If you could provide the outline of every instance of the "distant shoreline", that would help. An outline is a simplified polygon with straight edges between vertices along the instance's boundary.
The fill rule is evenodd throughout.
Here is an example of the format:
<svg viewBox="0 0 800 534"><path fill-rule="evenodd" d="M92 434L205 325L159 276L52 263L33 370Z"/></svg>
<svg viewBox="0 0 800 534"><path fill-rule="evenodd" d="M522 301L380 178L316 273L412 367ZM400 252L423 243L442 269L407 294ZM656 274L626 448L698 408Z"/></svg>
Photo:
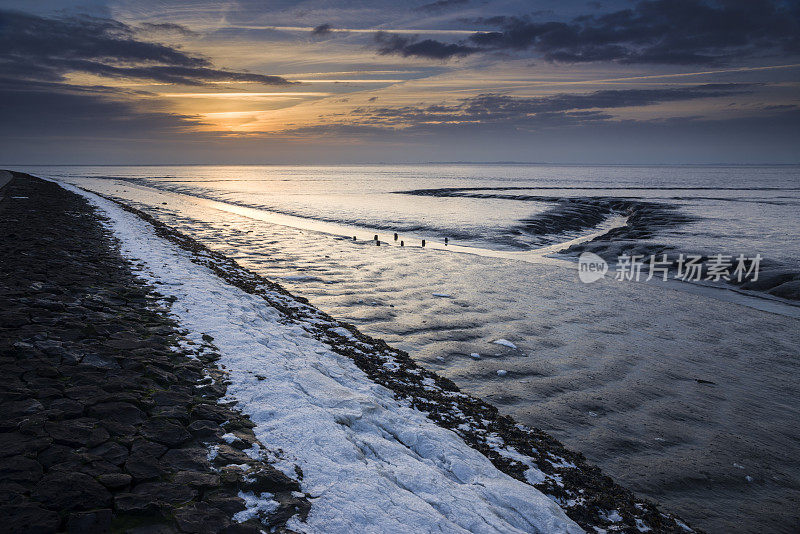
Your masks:
<svg viewBox="0 0 800 534"><path fill-rule="evenodd" d="M182 167L207 166L278 167L282 166L293 167L332 167L355 166L388 166L399 165L403 166L434 165L466 165L477 166L486 165L509 166L548 166L571 167L714 167L789 167L800 166L800 162L788 163L643 163L575 163L553 162L522 162L504 161L494 162L488 161L484 162L480 161L471 162L465 161L439 162L432 161L428 162L373 162L339 163L212 163L91 163L38 163L34 164L18 163L0 163L0 167L5 168L48 167L134 167L169 166Z"/></svg>

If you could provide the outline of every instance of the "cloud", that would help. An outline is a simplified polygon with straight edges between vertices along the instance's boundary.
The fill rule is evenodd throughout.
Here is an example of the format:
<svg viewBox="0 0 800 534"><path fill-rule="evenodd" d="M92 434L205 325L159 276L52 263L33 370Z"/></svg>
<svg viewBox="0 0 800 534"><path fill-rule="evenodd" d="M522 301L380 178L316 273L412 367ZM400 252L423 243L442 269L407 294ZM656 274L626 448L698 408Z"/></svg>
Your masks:
<svg viewBox="0 0 800 534"><path fill-rule="evenodd" d="M134 28L112 19L85 17L57 19L0 10L0 76L10 76L38 80L62 80L68 72L83 72L102 76L139 78L159 82L201 85L210 81L248 81L271 85L286 85L293 83L281 77L218 69L206 58L190 54L173 47L138 39ZM177 25L152 25L162 29L176 30Z"/></svg>
<svg viewBox="0 0 800 534"><path fill-rule="evenodd" d="M450 43L431 39L420 41L383 33L378 37L379 53L447 60L453 57L470 55L480 51L536 52L548 60L568 63L606 61L660 64L725 64L732 60L751 57L800 55L800 3L777 0L640 0L631 8L595 15L582 15L570 21L539 21L527 16L497 16L480 18L469 22L499 27L497 31L476 32L465 41Z"/></svg>
<svg viewBox="0 0 800 534"><path fill-rule="evenodd" d="M416 10L421 11L425 11L432 12L439 11L450 8L450 7L459 6L469 3L469 0L438 0L433 2L422 5L416 8Z"/></svg>
<svg viewBox="0 0 800 534"><path fill-rule="evenodd" d="M524 17L495 17L483 21L500 25L500 31L476 33L469 38L474 45L489 49L514 50L531 49L541 53L549 60L566 62L615 61L635 63L709 64L722 63L735 58L774 54L800 54L800 5L771 0L645 0L637 3L634 7L601 15L579 17L570 22L536 22Z"/></svg>
<svg viewBox="0 0 800 534"><path fill-rule="evenodd" d="M378 53L382 55L400 55L406 57L412 56L433 59L446 60L455 57L463 57L477 52L478 48L456 43L448 44L432 39L427 39L419 41L414 37L402 36L381 31L375 34L375 41L378 45Z"/></svg>
<svg viewBox="0 0 800 534"><path fill-rule="evenodd" d="M678 88L654 89L604 90L580 94L565 93L539 97L518 97L490 93L462 99L451 105L439 104L420 106L386 107L363 107L354 109L348 117L351 123L396 128L418 127L424 125L502 124L523 127L565 125L570 125L609 120L614 118L604 110L632 107L649 106L664 103L734 95L749 91L745 85L719 84L707 84Z"/></svg>
<svg viewBox="0 0 800 534"><path fill-rule="evenodd" d="M142 23L136 28L139 30L144 32L163 33L175 33L189 37L197 37L199 34L180 24L172 23Z"/></svg>
<svg viewBox="0 0 800 534"><path fill-rule="evenodd" d="M138 138L144 136L152 139L170 137L197 125L196 117L140 109L128 100L135 95L128 91L111 91L106 87L83 87L58 83L0 79L0 111L4 119L0 125L0 138L8 140L27 137L46 138L59 136L75 138Z"/></svg>
<svg viewBox="0 0 800 534"><path fill-rule="evenodd" d="M312 35L319 36L330 34L332 30L332 24L324 23L314 27L312 31Z"/></svg>

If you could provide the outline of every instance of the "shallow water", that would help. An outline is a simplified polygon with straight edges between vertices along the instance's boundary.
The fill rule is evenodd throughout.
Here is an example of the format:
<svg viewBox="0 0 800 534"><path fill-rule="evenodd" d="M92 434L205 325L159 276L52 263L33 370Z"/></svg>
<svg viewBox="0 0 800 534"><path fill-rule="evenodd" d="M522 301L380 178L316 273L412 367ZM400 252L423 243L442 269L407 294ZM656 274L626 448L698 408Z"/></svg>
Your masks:
<svg viewBox="0 0 800 534"><path fill-rule="evenodd" d="M326 311L411 352L412 356L523 422L547 430L586 455L616 479L709 532L794 532L800 523L795 504L800 496L800 413L797 377L800 330L795 308L786 307L783 315L758 310L735 298L722 299L669 286L603 280L590 285L581 284L572 265L556 260L518 261L533 248L592 233L595 227L550 234L520 232L520 221L548 212L551 201L405 195L395 191L466 187L524 188L528 197L622 197L661 202L692 217L691 222L658 230L652 238L680 249L727 253L759 253L777 263L796 268L800 169L796 167L665 167L389 166L385 167L98 167L30 168L31 173L59 178L136 203L168 223L271 278ZM479 247L499 254L464 254L445 249L440 240L447 235L453 245ZM407 246L396 247L392 232L399 231ZM500 338L512 341L516 349L493 343ZM378 248L370 240L376 232L384 243ZM422 237L439 246L418 247Z"/></svg>

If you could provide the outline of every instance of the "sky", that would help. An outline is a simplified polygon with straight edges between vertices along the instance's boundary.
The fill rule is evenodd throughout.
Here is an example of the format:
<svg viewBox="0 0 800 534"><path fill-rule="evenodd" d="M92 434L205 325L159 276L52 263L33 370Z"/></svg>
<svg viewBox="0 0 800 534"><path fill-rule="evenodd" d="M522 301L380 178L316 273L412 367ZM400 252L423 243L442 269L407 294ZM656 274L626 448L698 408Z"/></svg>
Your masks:
<svg viewBox="0 0 800 534"><path fill-rule="evenodd" d="M77 2L0 0L0 164L309 164L454 161L657 164L688 163L799 163L800 155L800 0L433 0L386 1L382 0L221 1L87 0Z"/></svg>

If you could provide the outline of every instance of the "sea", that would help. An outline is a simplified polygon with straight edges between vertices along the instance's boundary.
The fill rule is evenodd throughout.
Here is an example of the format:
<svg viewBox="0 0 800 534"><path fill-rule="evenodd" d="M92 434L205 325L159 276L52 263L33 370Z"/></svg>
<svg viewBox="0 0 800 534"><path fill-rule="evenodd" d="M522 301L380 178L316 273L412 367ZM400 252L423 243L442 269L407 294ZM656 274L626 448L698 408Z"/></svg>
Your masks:
<svg viewBox="0 0 800 534"><path fill-rule="evenodd" d="M322 310L404 350L421 364L454 381L462 390L485 399L521 423L545 430L589 459L622 484L706 532L797 532L800 528L800 344L800 275L800 166L583 166L510 164L326 165L322 166L35 166L17 170L79 186L133 205L303 297ZM731 262L725 274L733 277L737 258L747 258L750 278L754 277L753 258L759 258L763 284L730 284L724 279L648 278L648 253L710 257ZM581 280L578 253L600 241L608 263L606 275L590 283ZM641 278L609 259L609 254L642 253Z"/></svg>

